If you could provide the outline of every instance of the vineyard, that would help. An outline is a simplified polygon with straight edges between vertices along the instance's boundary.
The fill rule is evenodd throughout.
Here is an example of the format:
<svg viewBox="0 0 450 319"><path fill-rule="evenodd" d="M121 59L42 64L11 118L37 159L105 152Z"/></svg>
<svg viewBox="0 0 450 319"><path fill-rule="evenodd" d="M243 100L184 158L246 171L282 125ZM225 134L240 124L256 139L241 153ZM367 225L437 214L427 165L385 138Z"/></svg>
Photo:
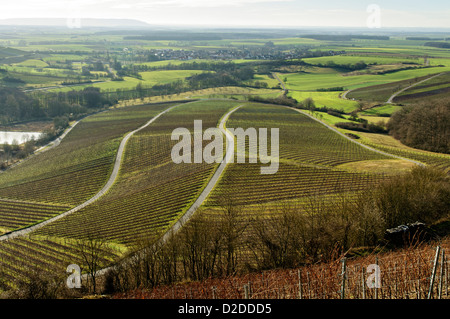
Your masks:
<svg viewBox="0 0 450 319"><path fill-rule="evenodd" d="M207 204L214 205L226 194L239 204L250 204L302 197L317 194L327 194L362 190L375 184L384 179L385 175L356 173L348 172L334 168L341 164L361 161L387 159L387 157L361 147L334 133L329 129L304 115L287 108L273 106L250 104L236 111L229 119L228 127L241 127L245 129L249 127L262 128L279 128L280 139L279 144L280 164L278 172L272 175L260 175L260 164L230 164Z"/></svg>
<svg viewBox="0 0 450 319"><path fill-rule="evenodd" d="M426 164L427 165L443 170L447 172L450 170L450 156L446 154L442 154L436 153L426 152L418 150L414 150L402 149L397 147L393 147L382 145L368 141L364 141L364 143L376 149L392 154L406 158L412 159Z"/></svg>
<svg viewBox="0 0 450 319"><path fill-rule="evenodd" d="M51 8L50 2L25 0L8 3L3 9L15 13L0 19L0 299L137 298L147 299L301 299L349 299L448 299L450 232L450 155L449 151L450 36L446 6L382 4L382 24L393 22L398 27L367 31L381 21L377 3L353 7L309 3L306 12L302 1L251 0L219 3L170 1L170 5L124 4L101 0L81 1L82 19L77 18L79 6ZM82 285L73 290L68 279L77 279L78 267L71 273L67 266L79 266ZM54 18L26 18L29 12L52 12ZM381 270L379 286L372 287L373 271ZM179 27L198 24L212 28ZM73 17L65 17L63 8L70 10ZM40 139L21 139L32 133ZM27 2L31 5L20 8L19 2Z"/></svg>
<svg viewBox="0 0 450 319"><path fill-rule="evenodd" d="M36 233L46 236L64 236L70 238L84 238L89 235L93 235L104 240L113 241L124 244L132 244L142 237L155 237L176 221L197 197L211 176L217 164L189 164L185 163L177 164L173 163L170 155L172 147L176 142L171 140L171 131L179 126L193 130L194 120L202 119L204 129L217 126L220 119L230 107L237 106L237 102L206 101L193 103L177 108L161 117L158 121L141 131L129 141L124 157L123 168L120 173L119 180L106 196L79 212L41 229Z"/></svg>
<svg viewBox="0 0 450 319"><path fill-rule="evenodd" d="M37 221L44 220L68 210L71 207L67 206L55 205L15 201L2 199L0 202L0 214L2 217L2 224L0 229L17 229L33 223Z"/></svg>
<svg viewBox="0 0 450 319"><path fill-rule="evenodd" d="M376 184L385 178L383 175L356 173L351 173L343 171L323 168L313 168L305 166L288 164L281 163L277 174L272 175L260 175L260 165L256 164L231 164L208 203L212 205L219 203L224 194L232 198L234 203L238 205L249 204L256 204L265 202L299 198L319 194L323 195L344 192L359 191Z"/></svg>
<svg viewBox="0 0 450 319"><path fill-rule="evenodd" d="M66 268L71 264L75 264L80 265L81 269L86 269L87 265L80 252L82 246L77 242L59 238L46 238L37 236L20 238L10 241L4 241L0 242L0 284L9 287L15 287L20 284L27 281L33 276L37 274L41 277L51 276L55 276L62 281L66 276ZM99 266L104 267L109 266L122 252L118 248L111 245L104 245L99 253Z"/></svg>
<svg viewBox="0 0 450 319"><path fill-rule="evenodd" d="M73 214L66 216L35 231L28 237L18 238L0 243L0 265L5 284L13 288L28 277L34 269L41 269L46 274L65 274L65 268L70 264L79 264L86 270L80 255L80 243L95 239L107 243L101 254L101 268L111 265L142 240L155 240L171 227L189 208L209 181L218 164L174 164L171 158L171 151L176 142L171 140L171 133L175 128L184 127L192 132L194 120L203 120L203 129L217 126L224 114L243 102L220 100L206 100L183 104L164 114L153 123L133 135L127 142L118 177L112 188L97 201ZM285 107L251 103L246 103L229 117L227 128L280 128L280 161L277 175L260 175L260 164L229 164L198 216L212 217L228 198L245 209L249 218L270 213L276 205L292 200L297 202L318 196L329 205L333 205L339 195L360 193L384 180L391 178L393 174L361 173L337 168L343 164L390 159L384 155L371 151L351 142L301 113ZM97 114L82 121L63 141L60 146L27 161L19 173L12 175L13 170L6 173L0 189L2 221L1 227L6 231L30 225L61 213L96 193L110 175L115 153L123 135L146 122L152 116L174 104L127 107ZM194 283L189 289L184 286L155 289L148 297L163 296L181 298L299 298L337 298L339 294L339 261L328 265L314 265L302 270L247 275L241 278L214 279L206 283ZM348 260L346 271L346 297L351 298L371 298L373 290L361 291L361 272L366 261L357 263ZM409 286L396 285L395 297L425 293L428 262L411 278ZM399 271L396 262L384 264L385 268L396 268L395 272L388 271L384 280L403 278L408 268ZM385 285L379 292L379 298L394 298L393 286ZM109 164L101 176L98 166ZM247 156L256 153L256 149L249 149ZM379 257L379 264L382 268L384 259ZM245 231L244 236L248 237L252 234Z"/></svg>
<svg viewBox="0 0 450 319"><path fill-rule="evenodd" d="M59 146L36 156L16 167L2 173L0 184L0 196L2 200L0 208L0 227L9 228L23 227L35 223L60 212L64 209L73 207L85 201L98 192L105 183L110 175L119 143L125 133L141 125L168 105L160 104L112 110L108 112L94 115L80 122L68 135ZM27 212L27 207L32 207L37 212L42 211L42 214L22 214L22 211ZM11 201L18 202L14 205L18 207L20 202L23 208L18 210L11 209ZM45 207L52 208L45 211Z"/></svg>
<svg viewBox="0 0 450 319"><path fill-rule="evenodd" d="M390 83L371 86L359 88L353 90L347 94L347 98L362 99L368 101L386 102L392 94L413 84L417 82L428 78L430 76L423 76L412 79L403 80L395 82Z"/></svg>
<svg viewBox="0 0 450 319"><path fill-rule="evenodd" d="M395 101L398 103L416 103L420 101L426 102L430 100L430 98L446 98L450 89L449 86L450 73L447 72L440 75L431 80L418 85L403 92L398 96L396 97Z"/></svg>
<svg viewBox="0 0 450 319"><path fill-rule="evenodd" d="M395 252L372 254L366 257L348 258L340 258L331 262L301 267L296 269L272 270L244 275L173 285L160 286L150 290L137 290L122 294L116 294L113 298L162 299L425 299L430 298L434 299L449 298L449 263L447 255L450 245L447 240L434 245L428 244L416 247L412 246ZM379 267L379 282L374 275L374 264Z"/></svg>

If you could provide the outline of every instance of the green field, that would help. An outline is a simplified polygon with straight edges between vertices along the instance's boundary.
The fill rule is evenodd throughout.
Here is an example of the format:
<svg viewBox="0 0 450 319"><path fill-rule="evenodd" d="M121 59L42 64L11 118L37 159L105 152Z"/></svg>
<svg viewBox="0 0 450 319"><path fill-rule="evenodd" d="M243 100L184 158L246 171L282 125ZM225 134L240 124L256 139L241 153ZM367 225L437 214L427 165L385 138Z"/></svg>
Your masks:
<svg viewBox="0 0 450 319"><path fill-rule="evenodd" d="M326 72L316 73L302 73L284 74L282 76L287 78L286 85L289 90L310 91L323 88L343 87L347 89L351 89L368 86L387 83L404 80L411 79L418 77L450 71L450 67L441 67L439 68L435 68L412 70L407 70L381 75L362 75L346 76L334 70L330 70Z"/></svg>
<svg viewBox="0 0 450 319"><path fill-rule="evenodd" d="M203 73L205 71L193 70L170 70L166 71L161 71L141 72L142 77L144 82L141 84L151 86L158 84L165 84L179 80L183 80L187 77L197 74Z"/></svg>
<svg viewBox="0 0 450 319"><path fill-rule="evenodd" d="M309 92L291 91L289 95L297 100L301 101L307 98L312 98L314 101L317 107L321 107L325 106L336 109L341 110L348 113L358 108L358 103L354 101L342 99L338 96L343 92Z"/></svg>
<svg viewBox="0 0 450 319"><path fill-rule="evenodd" d="M44 68L49 66L48 64L40 60L36 60L30 59L17 64L19 66L31 67L38 68Z"/></svg>
<svg viewBox="0 0 450 319"><path fill-rule="evenodd" d="M401 106L396 105L392 104L387 104L381 106L368 109L360 113L361 115L365 115L376 116L382 114L386 114L393 115L391 114L401 109Z"/></svg>
<svg viewBox="0 0 450 319"><path fill-rule="evenodd" d="M424 60L416 57L391 57L375 56L353 55L338 55L336 56L329 56L325 57L309 58L303 59L306 63L314 65L323 64L325 65L327 62L332 61L337 64L354 64L362 61L368 64L387 64L410 63L423 64Z"/></svg>
<svg viewBox="0 0 450 319"><path fill-rule="evenodd" d="M111 81L109 80L105 82L90 84L69 86L62 88L48 90L51 92L65 92L73 90L81 90L89 86L100 88L101 91L130 90L134 90L139 83L144 87L150 87L154 85L165 84L182 80L182 81L187 77L204 72L203 71L193 70L170 70L168 71L161 71L141 72L142 80L140 79L129 77L124 77L122 81Z"/></svg>

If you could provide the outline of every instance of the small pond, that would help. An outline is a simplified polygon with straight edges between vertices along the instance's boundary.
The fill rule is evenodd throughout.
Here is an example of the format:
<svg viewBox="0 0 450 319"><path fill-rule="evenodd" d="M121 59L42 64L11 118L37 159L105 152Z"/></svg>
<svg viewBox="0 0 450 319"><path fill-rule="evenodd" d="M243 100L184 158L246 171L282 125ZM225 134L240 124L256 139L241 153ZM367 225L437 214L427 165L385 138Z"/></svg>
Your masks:
<svg viewBox="0 0 450 319"><path fill-rule="evenodd" d="M38 132L10 132L0 131L0 145L6 143L11 144L15 143L20 144L25 143L25 142L34 138L35 140L40 138L43 134L44 133Z"/></svg>

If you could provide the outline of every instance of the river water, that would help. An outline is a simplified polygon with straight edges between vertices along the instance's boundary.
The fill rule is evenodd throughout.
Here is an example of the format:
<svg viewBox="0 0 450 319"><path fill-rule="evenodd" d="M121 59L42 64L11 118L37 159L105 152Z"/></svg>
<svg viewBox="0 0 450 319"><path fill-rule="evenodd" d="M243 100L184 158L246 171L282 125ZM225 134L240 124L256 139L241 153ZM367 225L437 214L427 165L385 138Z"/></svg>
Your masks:
<svg viewBox="0 0 450 319"><path fill-rule="evenodd" d="M20 144L24 143L29 140L33 138L36 139L40 138L43 134L44 133L36 132L10 132L0 131L0 144L4 144L6 143L11 144L15 143Z"/></svg>

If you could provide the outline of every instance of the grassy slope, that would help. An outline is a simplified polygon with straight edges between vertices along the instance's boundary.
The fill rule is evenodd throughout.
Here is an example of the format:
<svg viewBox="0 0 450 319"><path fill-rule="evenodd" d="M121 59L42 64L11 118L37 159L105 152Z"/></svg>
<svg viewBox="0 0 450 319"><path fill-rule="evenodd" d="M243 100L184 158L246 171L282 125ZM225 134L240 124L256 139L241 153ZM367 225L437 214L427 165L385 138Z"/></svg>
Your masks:
<svg viewBox="0 0 450 319"><path fill-rule="evenodd" d="M283 76L287 78L286 87L291 90L312 91L321 88L344 87L347 89L352 89L367 86L387 83L404 80L417 77L444 72L445 71L450 71L450 67L444 67L440 68L433 68L401 71L380 75L365 75L345 76L342 74L333 70L326 73L300 73L286 74Z"/></svg>
<svg viewBox="0 0 450 319"><path fill-rule="evenodd" d="M354 101L342 99L338 96L343 92L306 92L292 91L288 94L299 102L307 98L312 98L314 101L317 107L321 107L325 106L337 109L342 110L347 113L348 113L358 108L358 102Z"/></svg>

